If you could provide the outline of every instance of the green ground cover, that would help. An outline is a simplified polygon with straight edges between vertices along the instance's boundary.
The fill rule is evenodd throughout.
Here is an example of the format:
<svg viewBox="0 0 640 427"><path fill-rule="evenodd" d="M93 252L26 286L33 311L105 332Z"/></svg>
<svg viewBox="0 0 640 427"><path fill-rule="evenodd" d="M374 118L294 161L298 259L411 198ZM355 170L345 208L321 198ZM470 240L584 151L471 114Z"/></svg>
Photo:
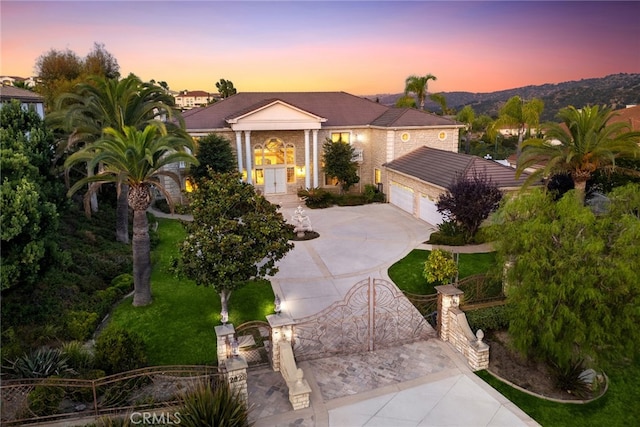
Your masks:
<svg viewBox="0 0 640 427"><path fill-rule="evenodd" d="M402 290L414 294L432 294L436 292L432 285L430 285L422 275L424 264L431 252L427 250L414 249L408 255L391 266L388 271L389 276L394 283ZM491 269L495 264L495 253L476 253L472 254L460 254L459 265L459 280L475 274L485 273Z"/></svg>
<svg viewBox="0 0 640 427"><path fill-rule="evenodd" d="M119 326L140 334L144 339L146 345L149 365L190 364L216 364L216 340L214 327L220 324L220 300L213 288L197 287L192 280L177 277L169 271L172 258L178 255L178 245L186 234L179 220L158 219L159 242L152 252L153 269L151 279L154 302L147 307L132 307L132 297L124 299L114 310L108 327ZM237 326L245 322L258 319L265 319L266 315L273 313L274 294L269 283L265 281L250 282L242 288L232 293L229 305L229 322Z"/></svg>
<svg viewBox="0 0 640 427"><path fill-rule="evenodd" d="M606 426L611 427L637 425L640 414L640 389L637 385L640 378L640 359L634 365L623 367L616 367L608 372L609 382L609 388L605 395L593 402L586 404L563 404L540 399L517 390L503 383L484 370L476 373L482 379L497 390L543 426L573 427L600 426Z"/></svg>

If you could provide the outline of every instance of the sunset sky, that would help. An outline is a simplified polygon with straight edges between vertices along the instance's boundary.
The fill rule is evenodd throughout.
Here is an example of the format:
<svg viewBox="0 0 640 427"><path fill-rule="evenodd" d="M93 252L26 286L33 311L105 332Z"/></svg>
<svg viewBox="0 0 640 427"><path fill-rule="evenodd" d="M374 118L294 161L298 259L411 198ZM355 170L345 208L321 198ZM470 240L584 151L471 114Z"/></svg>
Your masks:
<svg viewBox="0 0 640 427"><path fill-rule="evenodd" d="M231 80L239 91L344 91L359 95L403 92L406 76L433 73L439 80L429 83L429 92L454 91L488 92L524 86L603 76L615 73L640 73L640 2L445 1L278 2L158 1L1 1L0 5L1 27L1 75L33 76L36 58L51 49L71 49L82 57L99 41L118 60L122 76L132 72L144 79L165 80L173 90L202 90L216 92L215 82L222 78Z"/></svg>

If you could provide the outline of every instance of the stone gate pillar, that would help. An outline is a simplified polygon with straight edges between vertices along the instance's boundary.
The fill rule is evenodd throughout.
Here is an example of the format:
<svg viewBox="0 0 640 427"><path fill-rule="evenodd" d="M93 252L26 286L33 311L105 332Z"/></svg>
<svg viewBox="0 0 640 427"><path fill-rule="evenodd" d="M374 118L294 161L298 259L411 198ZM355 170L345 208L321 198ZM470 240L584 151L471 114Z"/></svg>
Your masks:
<svg viewBox="0 0 640 427"><path fill-rule="evenodd" d="M215 331L217 339L217 357L219 369L223 368L225 360L230 357L231 350L230 346L232 341L235 337L235 329L232 323L223 325L215 326Z"/></svg>
<svg viewBox="0 0 640 427"><path fill-rule="evenodd" d="M233 393L238 393L245 404L248 402L247 373L247 369L248 365L244 357L240 356L234 356L227 358L224 362L226 372L224 375L226 381Z"/></svg>
<svg viewBox="0 0 640 427"><path fill-rule="evenodd" d="M454 308L459 308L460 299L464 292L450 284L449 285L437 286L435 288L438 294L437 309L437 332L439 337L444 341L449 341L450 322L449 311Z"/></svg>
<svg viewBox="0 0 640 427"><path fill-rule="evenodd" d="M293 327L294 323L293 319L288 314L280 313L266 316L267 320L271 327L271 336L270 357L271 365L274 371L279 372L280 370L280 348L279 343L285 341L292 344Z"/></svg>

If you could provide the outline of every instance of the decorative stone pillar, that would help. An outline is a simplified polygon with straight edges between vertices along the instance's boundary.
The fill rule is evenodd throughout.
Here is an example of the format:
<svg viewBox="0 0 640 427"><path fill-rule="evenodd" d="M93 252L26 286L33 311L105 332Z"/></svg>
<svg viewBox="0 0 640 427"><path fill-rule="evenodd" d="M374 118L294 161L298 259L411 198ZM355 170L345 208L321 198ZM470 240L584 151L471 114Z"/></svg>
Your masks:
<svg viewBox="0 0 640 427"><path fill-rule="evenodd" d="M280 342L285 341L291 343L293 330L294 320L287 314L281 313L266 316L267 320L271 327L271 338L270 355L271 365L274 371L279 372L280 370Z"/></svg>
<svg viewBox="0 0 640 427"><path fill-rule="evenodd" d="M242 132L240 131L235 131L236 141L236 155L238 167L238 171L241 175L243 173L243 169L242 148Z"/></svg>
<svg viewBox="0 0 640 427"><path fill-rule="evenodd" d="M313 150L313 187L316 188L320 186L318 180L318 171L319 167L318 154L318 129L312 130Z"/></svg>
<svg viewBox="0 0 640 427"><path fill-rule="evenodd" d="M304 131L305 146L304 144L305 152L305 188L308 189L311 187L310 154L310 130L306 129Z"/></svg>
<svg viewBox="0 0 640 427"><path fill-rule="evenodd" d="M453 308L458 308L459 306L461 296L464 292L450 284L449 285L437 286L435 288L438 294L437 309L437 333L443 341L449 341L449 334L450 326L449 311Z"/></svg>
<svg viewBox="0 0 640 427"><path fill-rule="evenodd" d="M251 147L251 139L250 137L251 131L246 130L244 131L245 135L246 164L247 176L247 183L253 184L252 167L253 169L252 162L252 157L253 151Z"/></svg>
<svg viewBox="0 0 640 427"><path fill-rule="evenodd" d="M231 343L235 336L235 327L231 324L215 326L215 331L217 339L217 355L219 370L224 366L224 361L230 357L230 347Z"/></svg>
<svg viewBox="0 0 640 427"><path fill-rule="evenodd" d="M248 401L247 376L247 369L248 365L244 357L239 356L228 357L224 362L226 371L224 377L232 392L239 393L240 397L246 404Z"/></svg>

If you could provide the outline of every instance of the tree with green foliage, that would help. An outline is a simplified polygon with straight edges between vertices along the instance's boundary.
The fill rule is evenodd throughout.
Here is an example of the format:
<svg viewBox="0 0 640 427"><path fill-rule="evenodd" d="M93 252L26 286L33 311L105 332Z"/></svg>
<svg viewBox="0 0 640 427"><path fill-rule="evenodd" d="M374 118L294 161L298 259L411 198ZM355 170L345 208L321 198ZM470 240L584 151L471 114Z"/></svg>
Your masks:
<svg viewBox="0 0 640 427"><path fill-rule="evenodd" d="M397 99L395 103L395 107L400 108L416 108L416 102L414 97L410 95L403 95Z"/></svg>
<svg viewBox="0 0 640 427"><path fill-rule="evenodd" d="M569 192L556 203L548 192L538 189L508 200L501 208L496 216L499 220L495 230L496 247L500 259L510 267L506 269L507 300L510 317L509 332L516 348L526 355L551 362L564 370L583 358L601 366L639 355L640 330L637 326L640 321L640 269L638 263L640 254L640 188L637 184L614 189L609 195L610 202L607 214L597 215Z"/></svg>
<svg viewBox="0 0 640 427"><path fill-rule="evenodd" d="M558 114L562 124L551 123L545 126L545 139L529 139L523 145L524 149L516 173L518 177L525 169L537 164L545 165L533 172L525 182L526 185L542 177L546 178L559 174L570 174L576 189L576 195L584 202L587 182L597 170L608 174L614 171L636 175L640 175L636 169L622 167L615 162L620 159L640 159L640 132L631 131L629 125L623 122L609 123L614 114L609 108L596 106L583 108L579 110L571 106L561 110Z"/></svg>
<svg viewBox="0 0 640 427"><path fill-rule="evenodd" d="M538 128L540 121L540 117L544 108L544 104L542 100L536 98L526 101L517 95L508 100L502 107L499 112L499 116L495 123L499 127L511 127L517 129L518 141L516 152L519 164L519 160L525 135L530 133L532 129Z"/></svg>
<svg viewBox="0 0 640 427"><path fill-rule="evenodd" d="M237 170L237 166L236 159L232 150L229 140L212 132L198 141L195 156L198 160L199 164L191 167L189 172L192 178L197 182L201 179L209 176L208 168L211 168L214 172L223 173L229 173Z"/></svg>
<svg viewBox="0 0 640 427"><path fill-rule="evenodd" d="M234 86L232 81L223 79L220 79L219 82L216 82L216 87L222 98L224 99L237 93L237 89Z"/></svg>
<svg viewBox="0 0 640 427"><path fill-rule="evenodd" d="M490 214L498 208L503 196L502 192L485 173L474 170L471 177L459 175L453 183L448 187L447 192L440 195L436 203L437 211L441 213L450 221L454 221L464 229L466 242L471 241L477 232L482 222L488 218Z"/></svg>
<svg viewBox="0 0 640 427"><path fill-rule="evenodd" d="M190 138L184 130L184 124L181 114L175 107L175 102L172 96L159 86L151 83L144 83L136 76L132 74L123 79L111 79L97 75L91 77L75 86L73 91L62 94L57 98L54 110L47 117L47 122L55 129L62 131L66 137L60 143L59 152L71 152L81 145L88 146L103 136L103 130L109 127L122 131L127 126L133 126L142 129L149 123L162 119L168 120L165 125L170 133L182 138ZM129 186L123 184L118 193L116 229L116 240L123 243L129 243L128 223L129 221L127 195ZM97 200L94 193L88 213L98 211ZM96 171L88 168L86 176L92 176Z"/></svg>
<svg viewBox="0 0 640 427"><path fill-rule="evenodd" d="M193 139L169 134L162 123L154 122L149 124L141 131L132 126L126 126L121 130L107 127L101 139L73 154L66 160L65 166L69 167L79 162L88 163L90 168L102 165L100 170L96 175L83 178L74 184L67 194L72 195L85 185L91 184L84 198L87 206L92 193L105 183L115 183L119 190L124 184L129 186L128 203L133 211L133 237L132 241L134 289L133 306L142 306L150 304L152 300L150 279L151 269L149 227L146 212L152 201L151 190L153 186L164 195L172 207L171 196L164 186L160 178L164 176L171 178L179 185L181 180L175 173L165 170L165 166L176 162L197 163L196 159L186 150L194 150Z"/></svg>
<svg viewBox="0 0 640 427"><path fill-rule="evenodd" d="M330 177L337 179L341 187L341 192L346 192L352 186L360 181L358 174L358 163L353 160L355 151L353 147L347 142L341 140L333 141L328 137L323 145L323 152L324 172Z"/></svg>
<svg viewBox="0 0 640 427"><path fill-rule="evenodd" d="M210 286L219 294L223 313L228 313L228 303L231 293L251 280L262 279L275 274L278 270L276 264L294 245L288 241L293 236L292 228L278 211L277 206L272 204L261 195L257 195L253 186L242 181L238 173L221 174L211 171L209 177L201 179L195 189L190 195L193 221L183 223L188 235L180 249L180 258L176 265L177 271L195 281L197 285Z"/></svg>
<svg viewBox="0 0 640 427"><path fill-rule="evenodd" d="M55 100L60 94L71 91L75 85L85 80L88 76L95 75L111 78L119 78L119 66L114 56L106 50L103 43L94 43L93 50L88 53L86 57L82 58L69 49L61 50L51 49L37 58L35 68L38 82L34 89L45 97L45 106L49 108L54 105Z"/></svg>
<svg viewBox="0 0 640 427"><path fill-rule="evenodd" d="M428 84L429 80L437 81L437 77L429 73L424 76L410 75L405 81L405 95L412 93L417 97L420 106L420 110L424 110L425 99L428 93Z"/></svg>
<svg viewBox="0 0 640 427"><path fill-rule="evenodd" d="M429 95L429 99L438 104L441 108L441 115L450 115L455 114L455 110L448 108L446 97L441 93L434 93Z"/></svg>
<svg viewBox="0 0 640 427"><path fill-rule="evenodd" d="M457 264L450 252L439 249L434 249L430 254L427 260L424 264L423 277L430 283L446 284L452 282L458 271Z"/></svg>
<svg viewBox="0 0 640 427"><path fill-rule="evenodd" d="M469 154L470 150L470 144L471 134L473 126L475 119L475 112L471 106L467 105L456 115L456 120L463 123L467 126L464 131L465 143L465 153Z"/></svg>
<svg viewBox="0 0 640 427"><path fill-rule="evenodd" d="M64 188L51 171L54 143L53 135L48 131L40 117L35 111L23 109L18 101L3 104L0 110L0 168L2 174L0 208L2 261L1 288L3 290L34 282L38 279L43 264L55 250L55 235L58 225L58 205L62 205L59 195L63 194Z"/></svg>

